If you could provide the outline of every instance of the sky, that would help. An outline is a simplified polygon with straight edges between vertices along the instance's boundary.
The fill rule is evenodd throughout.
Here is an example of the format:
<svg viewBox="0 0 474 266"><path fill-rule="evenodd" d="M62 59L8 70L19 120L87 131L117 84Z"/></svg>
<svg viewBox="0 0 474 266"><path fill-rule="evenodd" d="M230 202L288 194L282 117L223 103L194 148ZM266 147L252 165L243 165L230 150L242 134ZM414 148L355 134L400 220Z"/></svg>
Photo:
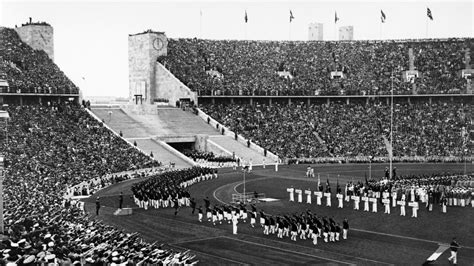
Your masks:
<svg viewBox="0 0 474 266"><path fill-rule="evenodd" d="M0 0L0 25L12 28L28 21L29 16L35 21L46 21L54 27L55 62L82 91L85 96L128 96L128 34L138 33L148 29L165 32L169 38L241 39L260 40L308 40L308 23L317 22L324 24L324 40L335 40L337 27L349 25L354 26L354 40L365 40L464 37L474 37L474 1L384 1L380 0L362 1L357 0L331 1L324 0L310 1L265 0L255 1L246 0L196 1L181 0L175 1L108 1L82 1ZM428 20L426 13L427 6L431 10L434 20ZM380 9L386 14L386 21L382 25ZM295 19L289 24L290 9ZM336 11L339 18L337 24L333 23ZM245 10L248 16L248 24L244 23Z"/></svg>

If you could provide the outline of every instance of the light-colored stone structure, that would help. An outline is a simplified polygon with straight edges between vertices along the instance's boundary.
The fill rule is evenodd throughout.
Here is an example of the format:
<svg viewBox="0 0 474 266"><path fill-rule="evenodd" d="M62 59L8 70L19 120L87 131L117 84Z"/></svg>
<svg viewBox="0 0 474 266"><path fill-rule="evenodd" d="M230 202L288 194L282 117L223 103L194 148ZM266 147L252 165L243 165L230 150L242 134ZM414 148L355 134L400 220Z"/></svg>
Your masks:
<svg viewBox="0 0 474 266"><path fill-rule="evenodd" d="M352 26L343 26L339 28L339 40L342 41L349 41L354 40L354 27Z"/></svg>
<svg viewBox="0 0 474 266"><path fill-rule="evenodd" d="M162 65L157 60L159 57L167 55L167 38L164 32L157 32L149 30L142 33L130 35L128 40L129 44L128 52L129 54L129 86L130 100L137 104L153 104L159 99L165 99L169 101L169 105L173 106L181 99L188 99L197 103L197 94L193 92L172 74Z"/></svg>
<svg viewBox="0 0 474 266"><path fill-rule="evenodd" d="M323 23L310 23L308 27L308 40L311 41L323 41L323 31L324 27Z"/></svg>
<svg viewBox="0 0 474 266"><path fill-rule="evenodd" d="M54 31L53 27L46 23L28 23L24 24L20 27L15 28L15 30L19 36L21 40L27 44L31 47L36 50L42 50L46 52L50 58L50 59L54 61Z"/></svg>

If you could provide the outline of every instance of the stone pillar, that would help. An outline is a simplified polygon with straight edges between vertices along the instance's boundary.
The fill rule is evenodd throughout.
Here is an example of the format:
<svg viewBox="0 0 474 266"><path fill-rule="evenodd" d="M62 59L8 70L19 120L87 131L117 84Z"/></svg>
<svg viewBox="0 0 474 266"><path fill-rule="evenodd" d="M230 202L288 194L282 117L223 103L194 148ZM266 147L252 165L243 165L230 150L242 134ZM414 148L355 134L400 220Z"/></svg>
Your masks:
<svg viewBox="0 0 474 266"><path fill-rule="evenodd" d="M291 98L288 98L288 106L291 106Z"/></svg>
<svg viewBox="0 0 474 266"><path fill-rule="evenodd" d="M269 106L272 106L272 98L269 98Z"/></svg>
<svg viewBox="0 0 474 266"><path fill-rule="evenodd" d="M250 104L251 105L253 106L253 99L251 96L249 100Z"/></svg>

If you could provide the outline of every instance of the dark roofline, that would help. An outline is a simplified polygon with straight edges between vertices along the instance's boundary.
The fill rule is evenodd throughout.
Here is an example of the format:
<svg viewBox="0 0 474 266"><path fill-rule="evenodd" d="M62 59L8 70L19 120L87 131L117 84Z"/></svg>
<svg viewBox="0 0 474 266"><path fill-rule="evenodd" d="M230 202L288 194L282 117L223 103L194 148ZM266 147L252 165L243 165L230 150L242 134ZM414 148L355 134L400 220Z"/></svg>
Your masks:
<svg viewBox="0 0 474 266"><path fill-rule="evenodd" d="M28 22L20 25L23 27L26 26L48 26L52 27L51 26L49 23L45 22L34 22L30 23Z"/></svg>
<svg viewBox="0 0 474 266"><path fill-rule="evenodd" d="M150 29L146 30L144 32L133 34L129 34L129 36L135 36L145 34L152 33L161 34L165 34L165 32L162 32L154 31Z"/></svg>

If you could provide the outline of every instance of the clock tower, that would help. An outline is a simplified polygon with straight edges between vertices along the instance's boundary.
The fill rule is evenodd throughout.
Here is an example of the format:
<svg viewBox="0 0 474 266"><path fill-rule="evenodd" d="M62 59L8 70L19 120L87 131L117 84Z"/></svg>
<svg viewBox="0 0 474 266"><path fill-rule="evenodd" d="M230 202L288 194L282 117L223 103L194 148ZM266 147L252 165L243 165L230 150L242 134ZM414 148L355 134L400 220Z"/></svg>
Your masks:
<svg viewBox="0 0 474 266"><path fill-rule="evenodd" d="M152 104L157 97L156 93L155 82L156 77L155 73L156 63L159 57L167 55L167 49L168 41L164 32L157 32L150 30L136 34L130 34L128 38L129 76L129 86L130 100L135 101L135 103L143 103Z"/></svg>

